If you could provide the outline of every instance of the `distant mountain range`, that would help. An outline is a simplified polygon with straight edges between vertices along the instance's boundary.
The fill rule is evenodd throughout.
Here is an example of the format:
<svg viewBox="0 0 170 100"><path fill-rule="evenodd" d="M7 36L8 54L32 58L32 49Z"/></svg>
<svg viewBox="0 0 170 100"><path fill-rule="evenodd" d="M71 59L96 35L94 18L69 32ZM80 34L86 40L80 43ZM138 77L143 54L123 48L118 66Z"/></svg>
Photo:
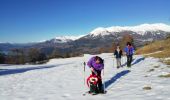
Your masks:
<svg viewBox="0 0 170 100"><path fill-rule="evenodd" d="M163 23L160 23L156 24L144 24L136 26L123 26L125 27L115 26L106 28L100 27L95 29L88 34L86 35L82 35L77 37L73 36L67 36L57 37L50 40L47 40L42 42L27 44L18 44L4 43L0 43L0 50L5 51L7 51L13 48L32 48L32 47L41 49L44 52L49 53L53 51L51 50L57 49L61 51L62 53L69 52L74 52L91 53L95 53L100 48L106 48L111 47L112 43L115 42L119 42L125 34L129 34L129 35L133 36L134 40L135 46L139 47L142 46L148 42L152 42L151 41L164 39L168 36L170 35L170 25L162 24Z"/></svg>
<svg viewBox="0 0 170 100"><path fill-rule="evenodd" d="M53 39L45 41L43 42L47 42L60 43L64 43L71 42L77 40L82 37L84 37L84 35L79 35L81 36L63 36L57 37Z"/></svg>

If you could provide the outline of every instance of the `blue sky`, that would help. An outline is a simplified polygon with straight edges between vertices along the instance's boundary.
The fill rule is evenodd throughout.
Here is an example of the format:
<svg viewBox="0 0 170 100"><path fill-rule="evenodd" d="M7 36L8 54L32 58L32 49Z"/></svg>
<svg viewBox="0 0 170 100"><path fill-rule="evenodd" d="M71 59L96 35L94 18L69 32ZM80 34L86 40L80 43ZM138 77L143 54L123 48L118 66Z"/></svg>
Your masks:
<svg viewBox="0 0 170 100"><path fill-rule="evenodd" d="M161 23L170 24L170 0L0 0L0 42L12 42L19 43L34 42L53 38L57 36L72 35L77 35L86 34L94 29L98 27L108 27L117 25L122 26L128 26L141 24L146 23Z"/></svg>

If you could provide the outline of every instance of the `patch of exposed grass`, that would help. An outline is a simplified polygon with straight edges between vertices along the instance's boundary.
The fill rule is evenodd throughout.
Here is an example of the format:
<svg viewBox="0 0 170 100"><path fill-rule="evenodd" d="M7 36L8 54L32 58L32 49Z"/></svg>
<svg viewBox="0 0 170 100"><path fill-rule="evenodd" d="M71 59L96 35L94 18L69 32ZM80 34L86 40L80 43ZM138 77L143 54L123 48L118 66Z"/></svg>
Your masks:
<svg viewBox="0 0 170 100"><path fill-rule="evenodd" d="M151 69L148 71L146 72L151 72L155 70L153 69Z"/></svg>
<svg viewBox="0 0 170 100"><path fill-rule="evenodd" d="M165 75L161 75L158 77L166 78L170 78L170 73Z"/></svg>
<svg viewBox="0 0 170 100"><path fill-rule="evenodd" d="M161 58L165 58L170 57L170 49L166 49L161 52L153 54L148 55L145 57L150 57Z"/></svg>
<svg viewBox="0 0 170 100"><path fill-rule="evenodd" d="M154 68L159 68L161 66L156 65L158 66L154 66Z"/></svg>
<svg viewBox="0 0 170 100"><path fill-rule="evenodd" d="M143 86L143 90L149 90L153 89L149 86L145 86L144 88Z"/></svg>
<svg viewBox="0 0 170 100"><path fill-rule="evenodd" d="M164 63L168 65L170 65L170 60L165 60Z"/></svg>
<svg viewBox="0 0 170 100"><path fill-rule="evenodd" d="M170 67L170 59L168 60L166 60L162 59L161 62L167 65L168 68L170 68L169 65Z"/></svg>
<svg viewBox="0 0 170 100"><path fill-rule="evenodd" d="M148 77L148 75L143 76L146 77Z"/></svg>
<svg viewBox="0 0 170 100"><path fill-rule="evenodd" d="M145 57L150 57L163 58L170 57L170 38L169 38L165 40L157 41L153 42L141 48L136 51L136 54L144 54L153 53L148 55ZM157 52L160 51L162 52Z"/></svg>

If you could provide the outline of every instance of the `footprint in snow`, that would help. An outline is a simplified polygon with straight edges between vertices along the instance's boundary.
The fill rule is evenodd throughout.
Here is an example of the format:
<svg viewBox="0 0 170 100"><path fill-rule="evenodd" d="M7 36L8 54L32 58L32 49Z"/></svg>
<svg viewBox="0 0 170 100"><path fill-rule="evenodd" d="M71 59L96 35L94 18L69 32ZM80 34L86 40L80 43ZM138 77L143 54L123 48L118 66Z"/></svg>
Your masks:
<svg viewBox="0 0 170 100"><path fill-rule="evenodd" d="M147 93L148 96L153 96L157 94L153 92L152 92L151 93Z"/></svg>
<svg viewBox="0 0 170 100"><path fill-rule="evenodd" d="M157 96L156 99L164 100L163 99L163 97L161 96Z"/></svg>
<svg viewBox="0 0 170 100"><path fill-rule="evenodd" d="M65 97L70 97L71 95L66 93L67 94L65 94L61 97L67 98Z"/></svg>

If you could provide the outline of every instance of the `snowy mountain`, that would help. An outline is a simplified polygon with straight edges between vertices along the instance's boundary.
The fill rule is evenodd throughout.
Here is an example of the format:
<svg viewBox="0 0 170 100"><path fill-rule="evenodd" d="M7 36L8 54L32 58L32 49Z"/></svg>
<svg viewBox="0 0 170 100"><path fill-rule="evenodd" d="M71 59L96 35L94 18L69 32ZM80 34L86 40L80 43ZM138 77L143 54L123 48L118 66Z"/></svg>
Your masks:
<svg viewBox="0 0 170 100"><path fill-rule="evenodd" d="M38 48L42 50L44 52L48 54L49 54L55 49L57 49L61 52L59 53L65 54L66 52L79 53L98 53L100 48L111 48L113 42L115 43L119 43L123 36L124 36L127 34L132 36L134 40L134 43L136 47L140 47L146 44L146 43L158 40L165 39L166 37L170 35L170 25L162 24L163 23L158 23L156 24L145 24L134 26L123 26L125 27L120 26L116 26L105 28L100 27L95 29L87 34L86 35L76 36L66 36L56 37L52 39L44 41L27 46L21 46L20 48ZM9 50L11 50L12 48L19 47L12 44L0 44L0 50L4 51Z"/></svg>
<svg viewBox="0 0 170 100"><path fill-rule="evenodd" d="M154 35L156 37L160 35L164 35L165 32L170 32L170 25L167 25L162 23L158 23L156 24L143 24L135 26L123 26L125 27L119 26L115 26L106 28L100 27L95 29L88 34L87 35L73 36L63 36L57 37L53 39L45 41L45 42L58 43L65 43L70 42L81 39L82 38L90 38L103 37L111 35L114 36L119 35L123 32L130 32L128 33L139 35L143 37L148 37L148 38L143 40L143 41L150 40L155 40L151 38L153 37L154 39Z"/></svg>
<svg viewBox="0 0 170 100"><path fill-rule="evenodd" d="M140 47L149 42L155 41L158 40L164 39L168 36L170 35L170 25L162 24L163 23L160 23L156 24L144 24L136 26L126 26L124 27L116 26L105 28L100 27L95 29L85 36L80 39L77 40L77 45L78 43L80 47L83 46L87 48L93 48L91 47L98 48L107 48L111 47L111 43L119 43L123 36L127 34L132 36L134 40L134 43L136 47Z"/></svg>
<svg viewBox="0 0 170 100"><path fill-rule="evenodd" d="M59 43L65 43L77 40L78 39L79 39L85 35L81 35L79 36L60 36L50 40L44 41L46 42Z"/></svg>
<svg viewBox="0 0 170 100"><path fill-rule="evenodd" d="M93 55L87 55L87 54L82 57L78 57L63 59L51 59L48 63L41 65L0 65L0 96L1 100L170 100L170 95L169 97L170 89L170 82L169 78L159 77L160 76L169 74L170 70L167 66L160 62L159 59L153 58L144 58L143 56L139 55L134 56L133 64L131 68L124 67L119 69L116 68L116 62L112 54L105 54L97 55L104 59L105 66L104 71L104 75L102 71L102 77L103 83L107 92L106 94L99 94L94 96L86 94L87 95L83 96L84 93L89 90L89 89L84 81L90 74L90 70L87 65L84 73L83 68L83 61L87 62ZM126 59L124 56L122 59L122 64L126 63ZM148 87L148 90L144 89Z"/></svg>
<svg viewBox="0 0 170 100"><path fill-rule="evenodd" d="M94 29L91 33L90 31L90 35L95 36L102 35L100 36L109 35L115 35L113 34L118 33L126 31L130 31L136 33L140 35L144 35L148 32L155 32L159 31L170 32L170 25L168 25L161 23L157 23L159 24L143 24L136 26L126 26L122 27L120 26L116 26L105 28L101 27ZM156 33L159 34L161 33Z"/></svg>

